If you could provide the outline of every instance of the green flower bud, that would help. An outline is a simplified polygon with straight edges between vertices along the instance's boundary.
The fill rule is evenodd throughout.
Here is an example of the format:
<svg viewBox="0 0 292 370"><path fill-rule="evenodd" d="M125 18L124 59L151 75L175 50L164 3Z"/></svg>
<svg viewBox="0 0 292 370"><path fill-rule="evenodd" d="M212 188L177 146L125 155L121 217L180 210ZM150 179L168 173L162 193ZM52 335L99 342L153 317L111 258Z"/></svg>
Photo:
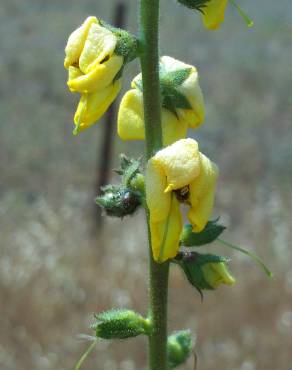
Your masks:
<svg viewBox="0 0 292 370"><path fill-rule="evenodd" d="M96 198L96 203L103 208L108 216L117 217L122 217L133 214L137 208L141 205L141 197L139 193L132 190L128 188L110 185L103 188L102 189L103 194Z"/></svg>
<svg viewBox="0 0 292 370"><path fill-rule="evenodd" d="M138 314L133 311L126 309L114 309L95 315L96 322L91 326L96 332L96 337L106 339L124 339L137 336L141 334L147 334L148 326L148 321Z"/></svg>
<svg viewBox="0 0 292 370"><path fill-rule="evenodd" d="M200 232L196 233L192 231L193 227L189 224L185 225L181 234L180 239L180 244L186 247L196 246L196 247L211 243L218 238L221 233L226 229L225 226L221 225L217 223L218 219L213 221L208 221L204 229Z"/></svg>
<svg viewBox="0 0 292 370"><path fill-rule="evenodd" d="M145 179L143 174L139 173L134 176L134 177L130 182L130 188L134 190L138 191L143 194L145 191Z"/></svg>
<svg viewBox="0 0 292 370"><path fill-rule="evenodd" d="M235 279L231 276L227 269L226 263L230 260L224 257L210 254L201 254L194 252L179 252L176 258L176 263L178 263L183 270L186 276L190 283L194 286L201 292L201 290L213 290L217 289L220 284L232 285L235 283Z"/></svg>
<svg viewBox="0 0 292 370"><path fill-rule="evenodd" d="M171 370L172 369L182 364L186 361L190 354L192 349L192 343L191 334L190 330L185 330L183 331L176 332L169 336L168 339L167 344L168 366Z"/></svg>
<svg viewBox="0 0 292 370"><path fill-rule="evenodd" d="M120 168L115 171L118 173L121 177L122 175L122 182L125 187L128 187L134 190L140 191L143 195L144 191L144 177L141 173L141 162L140 160L136 160L128 157L124 154L120 154Z"/></svg>

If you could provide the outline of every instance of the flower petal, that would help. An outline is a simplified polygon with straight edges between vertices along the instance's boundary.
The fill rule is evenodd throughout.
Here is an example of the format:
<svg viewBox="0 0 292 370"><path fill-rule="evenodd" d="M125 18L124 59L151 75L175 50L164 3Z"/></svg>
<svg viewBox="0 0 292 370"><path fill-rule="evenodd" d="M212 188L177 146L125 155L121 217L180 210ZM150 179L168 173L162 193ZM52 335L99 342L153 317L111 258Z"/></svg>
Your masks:
<svg viewBox="0 0 292 370"><path fill-rule="evenodd" d="M111 31L100 25L95 23L91 25L91 26L83 49L79 59L79 66L82 72L86 74L95 69L97 64L99 64L106 59L111 57L114 51L116 46L117 40L116 36Z"/></svg>
<svg viewBox="0 0 292 370"><path fill-rule="evenodd" d="M228 2L228 0L209 0L211 1L207 2L206 6L203 11L204 13L202 16L205 27L211 30L215 30L215 29L219 28L221 23L224 22L225 12L226 7Z"/></svg>
<svg viewBox="0 0 292 370"><path fill-rule="evenodd" d="M91 70L88 74L82 74L74 77L69 74L68 84L70 91L87 92L93 92L97 90L101 90L111 84L114 78L119 71L123 64L123 57L112 55L110 59L105 62L101 64L97 64L95 68Z"/></svg>
<svg viewBox="0 0 292 370"><path fill-rule="evenodd" d="M65 53L66 55L64 63L65 68L69 68L69 66L74 65L72 64L78 63L79 58L84 46L89 30L92 24L98 24L98 21L96 17L91 16L86 19L83 24L70 35L65 49Z"/></svg>
<svg viewBox="0 0 292 370"><path fill-rule="evenodd" d="M186 97L192 108L193 109L177 109L178 117L179 115L180 120L184 120L187 121L189 127L195 128L202 124L204 120L205 116L205 110L204 99L199 83L198 73L196 68L192 67L192 70L188 78L184 81L182 85L178 87L178 91L182 93Z"/></svg>
<svg viewBox="0 0 292 370"><path fill-rule="evenodd" d="M166 219L161 222L153 222L150 212L150 222L151 240L153 255L154 260L160 263L164 262L169 259L174 258L178 252L180 235L183 225L181 213L179 207L179 203L173 194L170 209Z"/></svg>
<svg viewBox="0 0 292 370"><path fill-rule="evenodd" d="M144 116L143 107L143 99L142 92L137 89L130 89L124 96L121 101L118 116L118 135L123 140L144 140L145 138ZM182 122L177 119L175 115L170 112L166 109L162 108L161 114L162 124L161 123L162 128L163 144L165 146L169 145L182 138L185 138L187 131L187 125L185 121Z"/></svg>
<svg viewBox="0 0 292 370"><path fill-rule="evenodd" d="M187 127L187 122L185 121L178 120L176 116L172 113L166 109L162 108L161 114L162 124L162 128L163 144L164 146L168 146L181 139L183 139L186 137L188 126Z"/></svg>
<svg viewBox="0 0 292 370"><path fill-rule="evenodd" d="M155 164L167 178L167 185L165 192L178 189L190 184L200 173L200 158L198 144L195 140L187 138L189 139L182 139L177 141L171 145L159 151L152 159Z"/></svg>
<svg viewBox="0 0 292 370"><path fill-rule="evenodd" d="M145 180L146 198L147 205L150 212L152 222L159 222L164 221L168 214L170 209L171 198L171 194L165 194L164 190L167 184L166 177L159 167L156 166L152 159L150 159L147 164Z"/></svg>
<svg viewBox="0 0 292 370"><path fill-rule="evenodd" d="M194 181L190 183L189 187L190 191L190 197L191 207L188 213L188 217L193 227L193 231L196 232L203 230L212 212L214 202L215 190L216 183L218 175L218 169L216 165L212 162L204 155L200 153L201 163L201 170L199 175Z"/></svg>
<svg viewBox="0 0 292 370"><path fill-rule="evenodd" d="M108 86L104 89L91 93L86 93L82 94L74 118L75 125L81 130L85 129L92 125L101 118L110 105L114 100L119 92L121 88L121 83L119 79L116 82Z"/></svg>
<svg viewBox="0 0 292 370"><path fill-rule="evenodd" d="M141 140L145 139L144 124L143 101L142 94L139 90L131 89L124 95L121 101L118 114L118 133L119 137L123 140Z"/></svg>

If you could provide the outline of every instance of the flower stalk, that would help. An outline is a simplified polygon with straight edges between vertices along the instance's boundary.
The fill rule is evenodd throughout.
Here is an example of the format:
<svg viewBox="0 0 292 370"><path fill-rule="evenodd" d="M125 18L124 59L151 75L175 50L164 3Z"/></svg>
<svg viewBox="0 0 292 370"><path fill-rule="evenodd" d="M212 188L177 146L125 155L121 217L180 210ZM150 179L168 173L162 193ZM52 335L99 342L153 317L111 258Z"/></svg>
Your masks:
<svg viewBox="0 0 292 370"><path fill-rule="evenodd" d="M146 156L149 160L162 146L161 113L161 104L159 74L159 0L140 0L140 40L139 49L142 73L145 131ZM167 302L168 286L169 262L159 264L154 261L152 253L150 229L149 224L149 213L147 211L149 247L149 317L152 329L149 335L149 370L167 370Z"/></svg>

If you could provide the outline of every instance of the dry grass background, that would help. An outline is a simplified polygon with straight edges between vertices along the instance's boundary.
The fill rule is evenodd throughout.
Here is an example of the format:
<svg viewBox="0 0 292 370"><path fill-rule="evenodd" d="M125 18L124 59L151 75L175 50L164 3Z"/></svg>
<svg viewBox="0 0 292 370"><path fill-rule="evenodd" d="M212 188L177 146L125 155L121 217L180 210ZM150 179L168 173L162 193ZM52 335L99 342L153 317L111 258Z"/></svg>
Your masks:
<svg viewBox="0 0 292 370"><path fill-rule="evenodd" d="M101 123L76 138L71 135L75 98L65 89L66 74L62 67L64 46L68 35L88 14L96 14L110 21L115 1L39 0L3 0L0 17L1 40L0 45L0 159L1 180L0 188L1 245L0 272L0 370L32 370L71 369L87 343L78 340L77 333L92 334L88 328L93 312L116 306L131 307L145 314L147 298L147 253L143 214L121 221L107 219L104 231L98 235L92 234L92 217L97 155L103 128ZM271 282L249 259L233 254L216 244L207 248L233 257L231 268L238 281L235 288L222 287L216 293L207 293L203 303L176 268L172 269L170 287L170 330L191 327L195 336L199 370L292 370L292 308L291 235L292 89L292 6L290 1L248 0L240 2L254 18L255 27L249 31L233 10L229 9L224 27L216 33L204 32L197 18L170 0L163 0L161 16L161 52L195 64L199 69L208 111L206 124L193 134L200 141L202 150L218 162L221 172L215 214L220 215L228 228L224 238L255 249L273 270L275 277ZM100 342L83 369L114 370L146 369L145 338L120 342ZM123 151L133 155L141 155L142 143L125 144L116 139L116 153ZM135 33L137 8L136 1L128 0L128 28ZM124 79L124 89L129 87L129 78L138 71L138 65L133 63ZM182 368L190 370L194 367L191 359Z"/></svg>

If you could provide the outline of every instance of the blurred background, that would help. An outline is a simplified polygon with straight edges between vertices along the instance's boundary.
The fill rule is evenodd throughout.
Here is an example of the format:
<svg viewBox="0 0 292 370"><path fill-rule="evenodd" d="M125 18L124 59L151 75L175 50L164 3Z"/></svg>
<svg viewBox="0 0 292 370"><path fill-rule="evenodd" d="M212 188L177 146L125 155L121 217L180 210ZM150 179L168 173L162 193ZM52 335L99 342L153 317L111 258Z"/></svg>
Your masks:
<svg viewBox="0 0 292 370"><path fill-rule="evenodd" d="M94 198L96 194L105 120L76 137L72 136L74 111L79 97L69 93L66 84L66 72L63 67L64 49L68 36L89 15L96 15L109 22L113 20L117 1L69 0L2 0L0 17L0 98L0 215L1 219L0 298L0 370L7 370L67 370L71 369L89 343L77 338L78 333L93 334L89 328L93 313L113 307L130 307L145 315L147 302L147 244L143 213L123 220L103 219L103 229L98 228ZM174 267L171 272L169 309L170 331L191 327L194 334L199 370L292 370L292 251L291 247L292 113L292 4L290 0L238 1L254 20L254 28L248 29L233 7L229 5L224 25L219 32L208 32L202 28L199 16L179 6L173 0L161 0L161 52L197 66L207 106L206 124L190 134L199 140L202 151L216 161L221 171L215 213L228 228L224 235L225 239L256 251L274 272L274 280L269 280L259 268L245 256L235 254L216 243L205 248L232 257L231 270L237 279L236 287L222 287L216 292L206 293L202 303L197 292L188 285L180 270ZM99 342L83 368L89 370L131 370L147 368L146 339L142 337L122 342ZM141 157L144 143L122 143L113 131L114 144L111 168L117 167L119 152ZM125 15L126 29L137 33L137 1L124 0L127 10ZM123 82L124 90L129 88L130 80L139 70L138 62L127 67ZM191 357L182 369L191 370L195 367ZM117 180L111 172L111 181Z"/></svg>

